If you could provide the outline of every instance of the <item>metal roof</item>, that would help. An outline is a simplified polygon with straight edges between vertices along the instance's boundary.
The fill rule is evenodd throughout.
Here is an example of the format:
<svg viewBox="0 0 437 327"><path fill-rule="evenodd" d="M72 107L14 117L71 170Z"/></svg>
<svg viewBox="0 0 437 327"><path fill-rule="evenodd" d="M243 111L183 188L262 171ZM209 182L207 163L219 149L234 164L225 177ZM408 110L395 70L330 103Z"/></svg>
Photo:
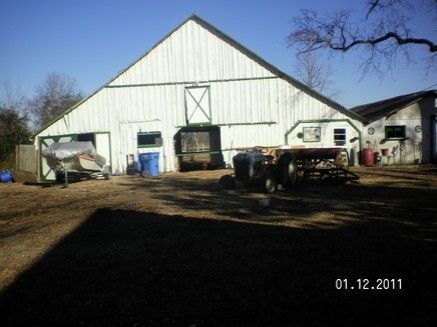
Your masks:
<svg viewBox="0 0 437 327"><path fill-rule="evenodd" d="M423 91L397 96L392 98L386 99L380 101L358 106L351 108L350 110L364 118L366 123L369 123L384 117L386 117L414 103L419 101L425 97L431 95L437 95L437 90L431 90L427 91Z"/></svg>

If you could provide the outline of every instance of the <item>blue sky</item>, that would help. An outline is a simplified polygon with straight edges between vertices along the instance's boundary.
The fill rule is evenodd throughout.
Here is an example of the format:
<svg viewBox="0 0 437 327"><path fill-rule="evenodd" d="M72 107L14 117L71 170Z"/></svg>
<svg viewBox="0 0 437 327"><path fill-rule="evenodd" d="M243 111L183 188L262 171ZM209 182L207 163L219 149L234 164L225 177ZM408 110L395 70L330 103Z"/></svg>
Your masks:
<svg viewBox="0 0 437 327"><path fill-rule="evenodd" d="M88 94L102 85L163 37L168 32L194 12L280 69L292 75L296 60L294 50L286 47L285 38L291 28L290 19L297 14L300 8L311 8L324 13L339 8L350 8L360 12L364 1L356 0L352 1L338 0L287 1L283 0L257 1L229 1L175 0L145 1L49 0L40 1L0 0L0 84L8 80L11 85L20 89L25 96L32 96L36 85L50 72L61 72L73 77L84 94ZM386 74L382 80L372 73L363 78L359 68L359 52L335 56L331 61L334 74L332 78L335 88L341 91L336 101L348 107L426 88L437 83L435 70L426 75L422 64L413 64L407 66L401 61L390 74ZM437 39L436 23L424 16L418 15L412 22L417 35ZM413 59L420 63L426 54L422 47L413 50Z"/></svg>

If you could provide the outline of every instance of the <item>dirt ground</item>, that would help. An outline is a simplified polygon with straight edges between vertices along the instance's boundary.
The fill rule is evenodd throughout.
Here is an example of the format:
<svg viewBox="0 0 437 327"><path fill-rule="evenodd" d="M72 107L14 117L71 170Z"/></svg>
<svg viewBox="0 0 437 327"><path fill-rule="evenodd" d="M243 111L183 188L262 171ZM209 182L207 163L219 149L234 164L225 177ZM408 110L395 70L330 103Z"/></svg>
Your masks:
<svg viewBox="0 0 437 327"><path fill-rule="evenodd" d="M168 325L199 326L222 325L273 325L302 326L334 324L341 326L388 326L394 323L416 326L434 325L437 284L437 168L433 166L406 166L408 167L357 168L353 169L361 178L358 183L335 184L316 180L298 184L292 191L282 190L271 196L249 190L219 191L217 180L228 170L172 173L155 178L128 176L114 177L108 181L100 180L73 183L66 189L56 186L27 183L0 184L0 317L11 325L21 322L85 325ZM402 290L358 290L357 279L369 279L369 289L379 279L402 279ZM349 290L336 290L335 279L348 279ZM271 198L271 206L261 207L259 200Z"/></svg>

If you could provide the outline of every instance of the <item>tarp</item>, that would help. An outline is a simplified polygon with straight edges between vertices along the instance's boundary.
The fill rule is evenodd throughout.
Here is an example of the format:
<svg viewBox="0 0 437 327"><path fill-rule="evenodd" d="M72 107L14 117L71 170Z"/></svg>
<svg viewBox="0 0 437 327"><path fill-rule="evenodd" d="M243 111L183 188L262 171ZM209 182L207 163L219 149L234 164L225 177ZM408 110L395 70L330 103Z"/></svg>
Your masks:
<svg viewBox="0 0 437 327"><path fill-rule="evenodd" d="M96 151L91 141L87 141L85 142L69 142L53 143L49 145L46 149L42 150L41 154L46 157L59 160L64 160L72 158L77 154L82 153L88 154L94 157L97 155Z"/></svg>

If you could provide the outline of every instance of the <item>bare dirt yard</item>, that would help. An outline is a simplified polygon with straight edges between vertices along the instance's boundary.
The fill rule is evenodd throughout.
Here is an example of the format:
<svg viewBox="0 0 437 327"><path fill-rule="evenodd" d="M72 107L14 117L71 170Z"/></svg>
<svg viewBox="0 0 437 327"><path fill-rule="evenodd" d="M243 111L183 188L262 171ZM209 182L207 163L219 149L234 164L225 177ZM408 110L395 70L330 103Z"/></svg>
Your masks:
<svg viewBox="0 0 437 327"><path fill-rule="evenodd" d="M435 326L437 297L437 167L413 167L355 168L355 172L362 177L359 183L338 184L316 181L298 184L292 191L280 191L271 197L271 206L263 207L258 203L268 195L245 190L223 192L218 189L218 177L230 172L223 170L165 174L155 179L130 176L115 177L108 181L85 181L72 184L67 188L17 183L0 185L0 314L2 326L24 323L35 325L54 323L61 325L204 326L225 325L230 326L312 326L316 325L361 326L425 325ZM388 289L377 289L379 279L396 280ZM336 279L343 279L341 291L336 288Z"/></svg>

